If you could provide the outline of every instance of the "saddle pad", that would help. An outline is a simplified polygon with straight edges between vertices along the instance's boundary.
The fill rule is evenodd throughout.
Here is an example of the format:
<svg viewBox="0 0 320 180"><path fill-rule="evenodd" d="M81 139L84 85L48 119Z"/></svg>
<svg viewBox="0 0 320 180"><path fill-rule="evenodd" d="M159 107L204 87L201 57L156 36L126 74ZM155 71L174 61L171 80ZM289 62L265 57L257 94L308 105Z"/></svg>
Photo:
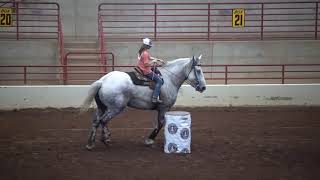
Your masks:
<svg viewBox="0 0 320 180"><path fill-rule="evenodd" d="M148 86L149 86L150 81L146 81L138 79L135 73L136 72L126 72L130 77L135 85Z"/></svg>

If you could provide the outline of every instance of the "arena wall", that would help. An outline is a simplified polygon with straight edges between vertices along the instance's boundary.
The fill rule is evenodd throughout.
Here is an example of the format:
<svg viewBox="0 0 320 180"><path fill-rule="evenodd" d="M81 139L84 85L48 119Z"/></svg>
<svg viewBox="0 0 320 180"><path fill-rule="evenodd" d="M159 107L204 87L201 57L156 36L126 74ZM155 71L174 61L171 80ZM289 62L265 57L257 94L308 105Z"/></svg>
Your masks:
<svg viewBox="0 0 320 180"><path fill-rule="evenodd" d="M180 42L176 41L172 42L155 42L154 46L151 50L152 55L167 60L172 60L178 58L196 56L203 54L203 64L291 64L299 64L318 63L320 56L320 51L318 50L320 46L320 41L312 40L289 40L287 41L230 41L226 42L220 41L196 41ZM1 41L0 48L1 58L0 65L59 65L57 41L25 41ZM107 51L115 54L116 65L122 65L135 64L137 60L137 52L141 44L138 42L129 42L119 43L107 43Z"/></svg>
<svg viewBox="0 0 320 180"><path fill-rule="evenodd" d="M222 64L254 64L258 65L269 64L318 64L320 57L320 41L312 40L289 40L287 41L232 41L228 42L218 41L213 41L163 42L164 41L155 42L151 52L152 56L158 57L167 61L179 58L197 56L203 54L202 64L213 64L217 65ZM1 41L0 50L0 65L59 65L57 41ZM112 52L115 56L115 65L134 65L137 61L137 52L141 43L135 42L128 42L124 43L118 42L116 43L107 43L107 51ZM28 75L28 79L59 79L56 74L45 74L43 75ZM53 73L60 70L56 68L28 68L34 72ZM253 70L257 70L279 71L279 67L257 67ZM206 74L206 78L223 78L223 74L210 73L212 74ZM224 71L223 67L213 67L203 69L206 71ZM268 77L281 76L281 74L272 74L258 74L254 77ZM1 72L22 72L22 69L3 69L2 67ZM238 78L253 76L254 74L233 74ZM281 80L263 80L263 83L281 83ZM304 83L319 83L318 79L303 80ZM11 75L11 78L23 79L23 75ZM115 68L115 70L127 71L132 70L127 68ZM290 80L285 83L300 83L301 81ZM243 71L252 71L253 69L249 67L241 69ZM253 82L243 80L234 83L251 83ZM8 84L8 82L1 82L0 84L4 85ZM305 76L312 76L310 73ZM319 76L315 72L314 76ZM234 82L230 81L228 83L232 84ZM14 85L11 81L9 85ZM231 70L240 70L238 69L228 69ZM300 76L300 73L294 76ZM259 83L258 80L253 83ZM317 66L314 70L318 70ZM111 61L106 64L111 64ZM47 83L39 83L42 84L49 84Z"/></svg>
<svg viewBox="0 0 320 180"><path fill-rule="evenodd" d="M256 3L263 2L280 2L277 0L257 0L253 1L253 0L249 1L241 0L243 1L225 0L176 0L172 1L164 0L131 0L133 1L125 0L90 0L92 1L84 0L52 0L60 4L62 17L62 21L64 29L64 33L66 37L89 37L96 38L98 33L97 16L97 11L99 3L166 3L170 2L185 3L195 2L200 3L208 3L208 2L212 3L217 2L221 3L240 2L252 2ZM310 0L288 0L285 2L310 2ZM34 2L36 0L29 0Z"/></svg>
<svg viewBox="0 0 320 180"><path fill-rule="evenodd" d="M55 65L59 65L58 58L59 55L57 41L55 40L18 40L20 41L1 40L0 47L0 65L45 65L50 64Z"/></svg>
<svg viewBox="0 0 320 180"><path fill-rule="evenodd" d="M231 42L215 41L193 41L183 42L175 41L171 42L161 41L156 41L153 48L151 49L152 55L168 60L195 55L203 54L203 64L299 64L318 63L320 56L319 48L320 44L320 40L289 40L283 41L235 41ZM0 65L56 65L59 63L58 56L57 41L46 40L36 41L12 41L2 40L0 44ZM61 17L63 24L63 29L66 40L66 44L71 39L79 39L87 37L93 39L98 45L97 38L97 8L99 4L107 1L97 0L93 1L79 0L61 1L63 0L54 0L60 4L61 10ZM131 65L136 63L137 59L137 51L142 42L127 42L123 43L117 42L109 42L106 40L107 51L115 54L116 65ZM215 1L202 0L196 2L235 2L231 0ZM56 69L42 69L42 72L53 73L59 71ZM152 1L142 0L136 2L169 2L162 0L154 0ZM254 2L278 2L275 0L260 0ZM111 0L107 2L129 2L126 0ZM177 0L174 2L194 2L194 0ZM317 80L313 80L306 83L315 83ZM34 69L33 72L40 72L40 70ZM31 75L31 77L38 78L38 76ZM267 82L270 83L280 83L278 82ZM2 68L0 72L5 72ZM57 76L55 75L46 75L49 76ZM129 1L133 3L137 1Z"/></svg>
<svg viewBox="0 0 320 180"><path fill-rule="evenodd" d="M224 41L195 41L181 42L177 41L173 42L162 42L164 41L155 42L151 50L152 55L167 60L172 60L177 58L197 56L201 54L203 55L203 64L301 64L318 63L320 58L320 53L319 49L320 45L320 41L312 40L289 40L285 41ZM131 64L135 64L137 60L137 51L139 50L141 43L137 42L113 43L106 43L107 51L113 52L115 55L116 64L120 65Z"/></svg>
<svg viewBox="0 0 320 180"><path fill-rule="evenodd" d="M180 90L175 107L219 107L242 106L320 106L320 100L319 94L320 90L320 84L309 84L291 85L293 84L281 85L276 84L262 85L208 85L207 90L203 93L196 92L193 88L188 85L184 85ZM71 85L69 86L0 86L0 109L5 110L32 108L45 108L49 107L56 108L70 108L68 107L78 108L83 101L87 93L89 86L81 85Z"/></svg>
<svg viewBox="0 0 320 180"><path fill-rule="evenodd" d="M298 64L318 63L320 56L320 51L318 51L320 45L320 41L314 40L281 40L279 41L230 41L226 42L220 41L190 41L184 42L174 41L170 42L164 41L156 41L153 48L151 49L152 55L168 60L195 55L203 54L203 64L285 64L289 63ZM104 2L114 3L129 2L126 0L112 0L108 1L98 0L93 1L81 0L72 0L68 1L54 0L60 4L62 25L65 39L65 43L78 39L87 38L91 41L98 43L97 15L98 5ZM53 42L48 40L34 41L12 41L2 40L0 46L0 65L45 65L56 65L58 61L57 42ZM110 42L106 38L106 44L107 52L115 53L116 65L122 65L135 64L137 60L137 52L142 42ZM169 1L161 0L155 0L151 1L143 0L138 1L130 1L130 3L141 2L149 3L154 2L160 3ZM208 2L235 2L231 0L218 1L214 0L202 0L197 2L207 3ZM260 0L254 2L278 2L275 0ZM194 2L194 0L177 0L174 2ZM270 82L274 84L279 82ZM53 44L48 46L47 44Z"/></svg>
<svg viewBox="0 0 320 180"><path fill-rule="evenodd" d="M152 54L167 60L183 57L189 57L193 55L203 54L205 62L203 63L214 64L265 64L298 63L316 63L320 57L320 53L318 49L320 46L320 41L307 41L301 40L299 41L252 41L246 42L242 41L234 42L204 41L179 42L179 41L168 42L158 41L154 43L154 48L152 48ZM128 3L128 0L97 0L93 1L81 0L72 0L68 1L56 0L61 5L61 10L64 34L67 39L87 38L97 40L98 32L98 25L97 21L98 17L97 11L100 3ZM110 42L106 38L106 45L107 51L115 53L116 64L135 64L138 50L142 42L123 42L125 43ZM164 3L170 1L164 0L141 0L137 1L130 1L130 3ZM198 0L197 3L205 3L212 2L227 3L234 2L234 0ZM257 3L262 2L280 2L277 0L258 0L254 1L249 1ZM181 3L196 2L193 0L176 0L173 2ZM306 2L309 0L292 0L289 2ZM247 1L240 1L243 2L249 2Z"/></svg>

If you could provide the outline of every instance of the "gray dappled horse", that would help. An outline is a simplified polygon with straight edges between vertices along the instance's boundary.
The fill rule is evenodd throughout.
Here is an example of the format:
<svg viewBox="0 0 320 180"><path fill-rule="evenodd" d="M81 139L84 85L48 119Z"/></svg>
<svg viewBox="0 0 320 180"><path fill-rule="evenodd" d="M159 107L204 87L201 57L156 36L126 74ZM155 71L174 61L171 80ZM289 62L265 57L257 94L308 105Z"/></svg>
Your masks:
<svg viewBox="0 0 320 180"><path fill-rule="evenodd" d="M101 141L106 144L110 141L110 132L106 124L113 118L124 110L128 106L134 108L148 110L158 110L158 121L157 126L145 141L145 144L150 145L154 143L154 140L164 124L164 115L176 102L178 91L182 84L186 82L196 89L196 91L203 92L206 88L206 83L200 64L201 55L197 58L182 58L167 62L166 64L159 68L159 69L162 74L164 82L163 86L161 88L161 94L160 96L163 103L159 104L154 104L151 102L152 90L147 86L140 86L133 84L133 83L130 77L127 73L118 71L113 71L105 75L91 85L87 96L82 106L82 111L88 109L94 97L97 105L97 111L93 119L92 128L86 148L90 150L94 147L94 143L97 129L101 123L102 129L102 136Z"/></svg>

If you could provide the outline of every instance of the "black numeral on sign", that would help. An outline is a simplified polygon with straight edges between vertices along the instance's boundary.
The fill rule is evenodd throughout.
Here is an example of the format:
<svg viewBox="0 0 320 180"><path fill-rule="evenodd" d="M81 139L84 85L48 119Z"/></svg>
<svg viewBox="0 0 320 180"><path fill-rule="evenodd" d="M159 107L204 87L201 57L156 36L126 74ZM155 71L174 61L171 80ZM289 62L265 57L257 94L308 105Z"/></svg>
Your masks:
<svg viewBox="0 0 320 180"><path fill-rule="evenodd" d="M235 25L239 26L243 26L242 22L244 21L242 21L243 17L242 15L235 15Z"/></svg>

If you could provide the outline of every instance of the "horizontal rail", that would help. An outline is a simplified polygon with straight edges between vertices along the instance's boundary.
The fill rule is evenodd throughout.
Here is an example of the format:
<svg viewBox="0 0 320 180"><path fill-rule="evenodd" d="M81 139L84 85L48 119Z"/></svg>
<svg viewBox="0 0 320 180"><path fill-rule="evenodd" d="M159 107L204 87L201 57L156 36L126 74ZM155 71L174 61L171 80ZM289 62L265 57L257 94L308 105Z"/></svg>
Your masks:
<svg viewBox="0 0 320 180"><path fill-rule="evenodd" d="M226 84L243 83L251 83L246 80L255 80L254 83L262 84L271 82L281 84L292 83L292 79L296 83L320 83L320 64L263 64L259 65L251 64L246 65L240 64L236 64L232 65L228 64L209 64L205 65L201 65L206 79L211 82L219 84ZM91 68L113 68L114 70L127 71L132 71L135 65L90 65L86 66L76 65L2 65L0 68L0 83L15 81L25 84L41 81L43 83L55 81L58 84L68 84L74 81L88 81L88 83L92 82L107 73ZM74 70L80 67L80 70ZM71 68L75 68L72 71Z"/></svg>
<svg viewBox="0 0 320 180"><path fill-rule="evenodd" d="M68 62L68 58L72 55L94 55L92 54L96 55L105 54L111 55L112 64L111 67L115 65L115 57L114 53L110 52L102 52L104 53L98 52L79 52L71 51L73 52L68 52L65 54L65 58L66 62Z"/></svg>

